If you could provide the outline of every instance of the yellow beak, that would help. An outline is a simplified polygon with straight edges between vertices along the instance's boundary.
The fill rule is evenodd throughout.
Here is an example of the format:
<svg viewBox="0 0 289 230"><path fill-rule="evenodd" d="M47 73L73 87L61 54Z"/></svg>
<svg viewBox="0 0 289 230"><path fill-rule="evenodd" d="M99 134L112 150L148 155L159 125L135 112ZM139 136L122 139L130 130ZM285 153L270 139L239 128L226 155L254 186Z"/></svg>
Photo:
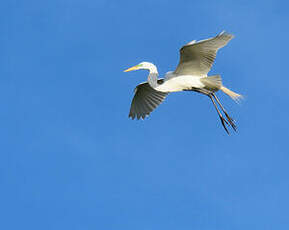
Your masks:
<svg viewBox="0 0 289 230"><path fill-rule="evenodd" d="M134 66L123 71L125 72L134 71L132 70L137 70L140 68L137 66L138 65Z"/></svg>

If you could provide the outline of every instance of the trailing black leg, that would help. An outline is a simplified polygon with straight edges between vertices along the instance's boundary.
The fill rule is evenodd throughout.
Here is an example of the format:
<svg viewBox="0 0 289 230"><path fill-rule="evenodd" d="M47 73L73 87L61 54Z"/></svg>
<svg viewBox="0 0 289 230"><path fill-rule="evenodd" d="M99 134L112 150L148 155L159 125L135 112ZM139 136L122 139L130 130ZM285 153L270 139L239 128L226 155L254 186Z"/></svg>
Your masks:
<svg viewBox="0 0 289 230"><path fill-rule="evenodd" d="M221 108L228 120L230 124L234 130L235 132L237 129L237 127L233 118L230 117L222 105L217 97L213 92L212 94L213 96Z"/></svg>
<svg viewBox="0 0 289 230"><path fill-rule="evenodd" d="M229 134L229 132L226 126L226 123L228 126L228 124L227 120L223 117L216 104L211 94L208 94L208 95L213 103L215 108L216 108L216 110L220 118L222 124L226 132Z"/></svg>

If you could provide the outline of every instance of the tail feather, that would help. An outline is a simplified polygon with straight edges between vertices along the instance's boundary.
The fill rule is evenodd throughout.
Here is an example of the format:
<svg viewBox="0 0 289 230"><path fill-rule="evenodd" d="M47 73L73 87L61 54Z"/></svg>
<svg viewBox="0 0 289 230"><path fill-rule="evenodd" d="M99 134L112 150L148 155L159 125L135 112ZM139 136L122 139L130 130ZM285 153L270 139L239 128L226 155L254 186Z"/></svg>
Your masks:
<svg viewBox="0 0 289 230"><path fill-rule="evenodd" d="M204 88L210 91L216 92L216 91L220 90L222 91L229 96L236 102L239 103L242 98L243 100L243 96L234 92L222 85L222 80L220 75L215 75L213 76L212 76L201 78L201 82L206 86Z"/></svg>
<svg viewBox="0 0 289 230"><path fill-rule="evenodd" d="M223 86L221 86L220 90L221 90L226 94L231 97L234 101L238 103L238 101L239 103L242 98L243 100L243 96L234 92L227 88Z"/></svg>
<svg viewBox="0 0 289 230"><path fill-rule="evenodd" d="M205 88L211 91L215 91L214 92L219 90L222 86L222 80L220 75L213 75L215 76L205 77L206 78L201 78L201 82L205 85Z"/></svg>

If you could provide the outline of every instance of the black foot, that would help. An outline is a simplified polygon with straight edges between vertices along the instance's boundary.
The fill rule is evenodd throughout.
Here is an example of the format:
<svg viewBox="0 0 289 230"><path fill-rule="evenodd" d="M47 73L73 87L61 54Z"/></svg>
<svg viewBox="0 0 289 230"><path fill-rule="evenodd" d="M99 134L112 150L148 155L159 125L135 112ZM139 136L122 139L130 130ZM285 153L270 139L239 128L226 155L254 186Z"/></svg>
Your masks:
<svg viewBox="0 0 289 230"><path fill-rule="evenodd" d="M229 122L231 126L234 130L235 131L237 131L237 127L233 118L231 118L225 111L225 115Z"/></svg>
<svg viewBox="0 0 289 230"><path fill-rule="evenodd" d="M229 125L226 119L223 118L225 117L220 116L220 119L222 124L224 128L227 133L228 135L229 133L229 132L226 125Z"/></svg>

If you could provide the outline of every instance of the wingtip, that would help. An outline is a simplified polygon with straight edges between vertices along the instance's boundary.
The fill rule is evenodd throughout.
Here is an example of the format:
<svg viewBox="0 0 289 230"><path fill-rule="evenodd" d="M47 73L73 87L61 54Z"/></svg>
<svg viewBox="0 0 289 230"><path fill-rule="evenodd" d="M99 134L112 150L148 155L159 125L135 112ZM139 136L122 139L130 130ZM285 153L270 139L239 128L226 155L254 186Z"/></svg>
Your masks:
<svg viewBox="0 0 289 230"><path fill-rule="evenodd" d="M221 35L226 36L227 36L231 38L231 39L235 37L234 35L229 33L224 30L217 35L218 36L223 36Z"/></svg>
<svg viewBox="0 0 289 230"><path fill-rule="evenodd" d="M128 118L129 118L133 120L134 120L135 116L136 115L130 114L129 113Z"/></svg>
<svg viewBox="0 0 289 230"><path fill-rule="evenodd" d="M145 118L146 118L150 115L148 114L142 114L144 115L138 114L129 114L128 117L129 118L133 120L135 119L138 120L145 120Z"/></svg>

